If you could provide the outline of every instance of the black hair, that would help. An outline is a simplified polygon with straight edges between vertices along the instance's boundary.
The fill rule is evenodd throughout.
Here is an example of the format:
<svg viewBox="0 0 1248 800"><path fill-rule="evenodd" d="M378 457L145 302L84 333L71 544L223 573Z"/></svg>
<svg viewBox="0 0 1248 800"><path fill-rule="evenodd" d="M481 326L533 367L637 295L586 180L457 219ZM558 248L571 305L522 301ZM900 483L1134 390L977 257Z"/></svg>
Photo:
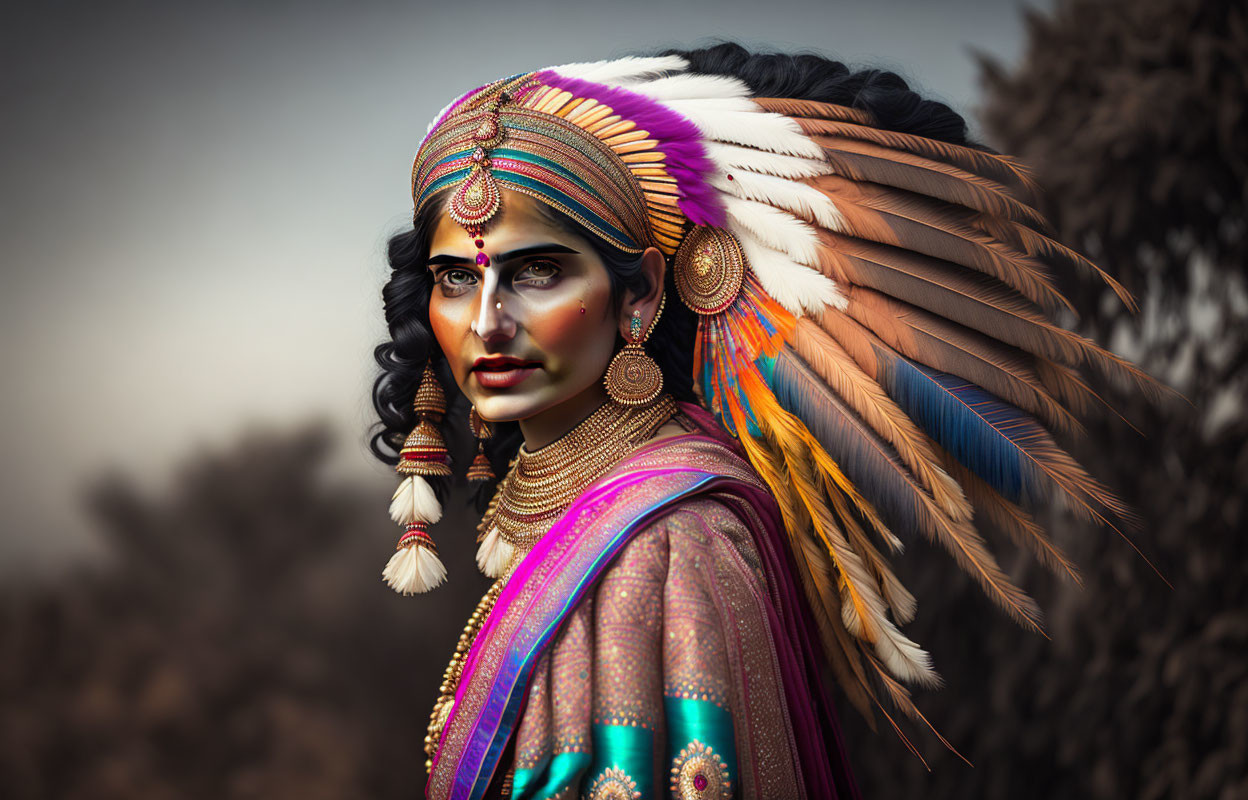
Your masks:
<svg viewBox="0 0 1248 800"><path fill-rule="evenodd" d="M843 64L814 54L755 53L730 42L694 50L668 50L663 55L679 55L689 62L692 73L735 76L748 85L755 96L794 98L839 104L869 112L882 128L979 148L968 139L965 120L945 104L920 97L896 73L875 69L852 71ZM392 237L387 248L391 277L383 289L384 308L391 339L376 346L374 354L381 371L373 385L373 402L380 421L370 440L371 451L382 461L394 465L405 437L416 423L411 406L425 364L430 358L448 396L450 423L443 426L451 440L467 436L467 407L429 328L428 308L433 281L426 267L430 237L442 203L430 202L411 228ZM669 268L666 274L668 301L663 315L646 348L663 370L665 390L680 400L694 400L692 367L696 318L676 297ZM614 247L583 228L577 221L541 202L537 206L552 223L589 241L607 268L612 282L612 299L618 304L626 290L641 294L648 290L639 257ZM487 448L495 473L501 476L522 442L517 424L499 424ZM446 487L433 480L440 495Z"/></svg>

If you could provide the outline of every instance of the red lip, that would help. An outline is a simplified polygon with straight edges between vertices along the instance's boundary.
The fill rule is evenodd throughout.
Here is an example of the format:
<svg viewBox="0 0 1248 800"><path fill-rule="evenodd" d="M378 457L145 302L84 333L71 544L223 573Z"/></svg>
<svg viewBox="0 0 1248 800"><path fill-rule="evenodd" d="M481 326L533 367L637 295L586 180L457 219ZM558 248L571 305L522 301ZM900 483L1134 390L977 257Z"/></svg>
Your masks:
<svg viewBox="0 0 1248 800"><path fill-rule="evenodd" d="M541 362L516 358L509 356L485 356L475 359L472 370L504 371L511 369L538 367Z"/></svg>
<svg viewBox="0 0 1248 800"><path fill-rule="evenodd" d="M541 366L541 362L526 360L508 356L488 356L477 358L471 371L481 386L488 389L502 389L509 388L518 384L534 372Z"/></svg>

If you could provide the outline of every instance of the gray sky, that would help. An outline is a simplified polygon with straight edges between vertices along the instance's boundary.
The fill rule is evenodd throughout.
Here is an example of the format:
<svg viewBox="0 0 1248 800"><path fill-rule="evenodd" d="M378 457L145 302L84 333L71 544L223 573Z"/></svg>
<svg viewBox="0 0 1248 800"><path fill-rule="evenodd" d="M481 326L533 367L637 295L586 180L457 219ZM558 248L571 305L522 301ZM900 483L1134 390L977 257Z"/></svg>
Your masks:
<svg viewBox="0 0 1248 800"><path fill-rule="evenodd" d="M971 115L978 97L973 47L1015 64L1023 43L1022 3L1011 0L875 0L871 2L604 2L572 0L522 2L440 2L431 10L403 3L34 4L1 22L0 233L0 369L8 389L2 425L7 452L0 494L0 572L45 568L92 553L91 525L77 508L82 485L106 469L118 467L157 491L170 468L197 449L223 448L248 427L292 428L314 416L331 420L343 436L337 467L343 474L380 477L389 471L368 458L363 435L370 422L371 347L384 336L378 291L385 278L383 243L410 214L410 160L429 119L456 94L500 76L561 63L724 38L776 49L813 49L856 66L895 68L923 92ZM1027 3L1047 10L1051 0Z"/></svg>

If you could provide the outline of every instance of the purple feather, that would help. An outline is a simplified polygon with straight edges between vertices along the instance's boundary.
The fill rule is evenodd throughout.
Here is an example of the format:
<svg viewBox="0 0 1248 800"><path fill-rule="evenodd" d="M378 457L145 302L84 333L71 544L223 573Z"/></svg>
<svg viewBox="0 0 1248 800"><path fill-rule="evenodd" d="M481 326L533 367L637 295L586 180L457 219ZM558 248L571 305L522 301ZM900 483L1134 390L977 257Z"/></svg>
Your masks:
<svg viewBox="0 0 1248 800"><path fill-rule="evenodd" d="M715 171L715 165L706 155L702 142L702 134L694 124L657 101L626 89L563 76L551 70L544 70L535 76L547 85L567 91L578 97L593 99L612 108L616 114L634 123L658 141L657 149L665 154L667 171L676 181L682 196L677 202L681 210L694 224L721 226L725 224L724 211L717 192L708 184L708 179Z"/></svg>

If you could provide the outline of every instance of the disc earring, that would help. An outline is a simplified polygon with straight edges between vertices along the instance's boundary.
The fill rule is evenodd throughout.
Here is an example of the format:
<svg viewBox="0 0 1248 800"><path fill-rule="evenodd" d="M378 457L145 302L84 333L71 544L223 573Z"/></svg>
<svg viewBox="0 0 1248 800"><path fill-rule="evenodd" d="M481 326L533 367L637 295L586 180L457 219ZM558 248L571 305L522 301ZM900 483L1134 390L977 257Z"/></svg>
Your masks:
<svg viewBox="0 0 1248 800"><path fill-rule="evenodd" d="M663 312L665 297L661 296L659 309L649 327L643 333L640 310L635 310L630 320L629 341L625 346L612 360L607 370L604 381L609 396L617 402L626 405L645 405L658 398L663 386L663 375L658 365L642 346L649 337Z"/></svg>

